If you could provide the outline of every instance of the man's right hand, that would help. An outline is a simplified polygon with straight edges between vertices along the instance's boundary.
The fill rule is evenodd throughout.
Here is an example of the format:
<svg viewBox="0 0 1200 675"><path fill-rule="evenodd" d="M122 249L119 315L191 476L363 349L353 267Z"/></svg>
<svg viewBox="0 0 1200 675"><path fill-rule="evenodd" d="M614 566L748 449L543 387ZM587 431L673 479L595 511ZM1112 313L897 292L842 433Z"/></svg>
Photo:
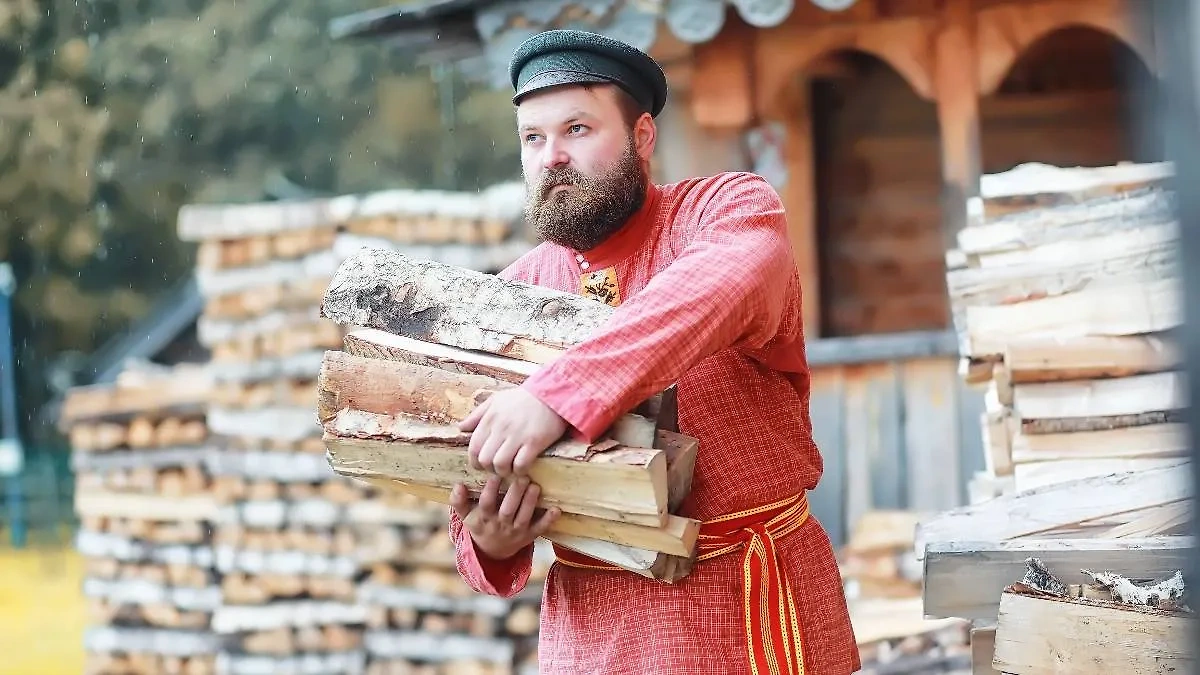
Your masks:
<svg viewBox="0 0 1200 675"><path fill-rule="evenodd" d="M502 500L499 495L501 480L498 476L492 476L484 486L477 504L473 506L468 489L463 484L456 485L451 492L450 499L452 508L467 528L478 549L492 559L503 560L513 556L545 533L557 518L560 512L558 508L549 508L535 521L534 517L541 489L524 476L514 480Z"/></svg>

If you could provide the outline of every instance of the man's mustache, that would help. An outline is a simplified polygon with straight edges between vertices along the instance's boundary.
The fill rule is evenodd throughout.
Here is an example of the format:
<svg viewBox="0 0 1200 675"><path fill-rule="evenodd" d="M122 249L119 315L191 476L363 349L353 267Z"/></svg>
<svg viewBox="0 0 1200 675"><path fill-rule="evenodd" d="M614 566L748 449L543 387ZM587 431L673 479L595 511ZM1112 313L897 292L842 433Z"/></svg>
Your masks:
<svg viewBox="0 0 1200 675"><path fill-rule="evenodd" d="M549 196L549 192L554 188L561 185L565 185L580 186L586 184L587 178L579 172L570 168L561 168L557 169L547 170L542 176L539 182L538 193L540 200L544 200Z"/></svg>

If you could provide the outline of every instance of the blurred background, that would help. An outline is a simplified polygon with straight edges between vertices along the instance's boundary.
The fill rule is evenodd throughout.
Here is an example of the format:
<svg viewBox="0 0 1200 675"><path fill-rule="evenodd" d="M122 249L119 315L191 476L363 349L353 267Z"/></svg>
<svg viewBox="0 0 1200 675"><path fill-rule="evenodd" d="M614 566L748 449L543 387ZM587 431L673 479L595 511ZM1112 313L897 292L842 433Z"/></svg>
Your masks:
<svg viewBox="0 0 1200 675"><path fill-rule="evenodd" d="M827 465L812 506L838 548L865 660L871 673L972 672L971 632L994 627L995 608L977 614L932 606L913 532L920 519L1069 481L1188 467L1182 395L1148 410L1084 411L1079 418L1139 415L1140 436L1105 437L1109 452L1036 454L1067 436L1015 413L1006 363L969 322L967 309L1156 282L1181 282L1175 226L1137 239L1137 261L1126 260L1130 239L1086 245L1093 233L996 244L962 233L1002 219L1142 190L1164 198L1115 216L1148 228L1171 221L1173 165L1195 123L1187 51L1200 10L1164 0L417 0L182 0L0 0L0 509L0 674L277 672L536 673L537 579L525 596L498 604L479 601L455 576L441 507L370 490L329 472L312 412L321 351L341 346L339 330L315 314L335 264L365 242L495 273L535 244L522 222L522 184L506 60L520 40L549 27L578 27L605 33L647 50L662 63L672 86L652 170L660 183L729 169L761 172L783 194L804 289L814 428ZM1078 339L1100 296L1083 294L1052 324L1028 329ZM1181 535L1192 523L1164 498L1137 535ZM1126 365L1122 350L1106 373L1183 376L1180 354ZM1160 306L1143 324L1103 335L1164 337L1185 322ZM1003 284L1095 264L1066 282L1006 291ZM1147 396L1151 381L1114 396ZM1177 306L1182 285L1159 301Z"/></svg>

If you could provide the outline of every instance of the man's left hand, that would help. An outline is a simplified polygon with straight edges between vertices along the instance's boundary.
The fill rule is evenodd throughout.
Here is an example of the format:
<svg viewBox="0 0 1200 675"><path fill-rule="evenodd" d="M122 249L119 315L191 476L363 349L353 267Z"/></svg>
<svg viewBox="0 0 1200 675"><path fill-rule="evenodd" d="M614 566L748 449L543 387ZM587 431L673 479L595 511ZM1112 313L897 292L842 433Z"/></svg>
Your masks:
<svg viewBox="0 0 1200 675"><path fill-rule="evenodd" d="M496 391L459 424L460 430L472 432L468 453L471 467L491 472L501 476L526 475L533 462L544 450L563 436L568 426L564 419L534 396L518 387Z"/></svg>

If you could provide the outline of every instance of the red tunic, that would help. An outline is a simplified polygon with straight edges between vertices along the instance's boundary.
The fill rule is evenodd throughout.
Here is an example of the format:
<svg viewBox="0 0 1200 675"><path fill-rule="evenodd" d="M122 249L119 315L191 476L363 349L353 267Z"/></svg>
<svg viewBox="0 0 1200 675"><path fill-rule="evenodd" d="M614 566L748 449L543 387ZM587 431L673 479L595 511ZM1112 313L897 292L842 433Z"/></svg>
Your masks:
<svg viewBox="0 0 1200 675"><path fill-rule="evenodd" d="M808 373L801 320L801 295L780 197L762 177L747 173L726 173L649 188L645 205L615 236L584 256L556 244L542 243L501 273L502 277L599 297L619 306L602 331L534 374L523 385L590 440L642 400L678 381L678 427L700 441L691 492L678 514L703 520L777 501L816 486L823 462L810 434ZM553 564L547 576L541 612L538 662L541 672L564 675L749 673L743 610L741 555L728 555L697 563L688 577L671 585L626 572L594 571ZM860 662L831 542L814 517L776 543L782 566L792 585L801 625L805 673L839 675L859 670ZM475 591L511 597L526 585L531 569L532 546L506 562L488 559L474 547L468 533L451 510L450 534L456 545L458 572Z"/></svg>

